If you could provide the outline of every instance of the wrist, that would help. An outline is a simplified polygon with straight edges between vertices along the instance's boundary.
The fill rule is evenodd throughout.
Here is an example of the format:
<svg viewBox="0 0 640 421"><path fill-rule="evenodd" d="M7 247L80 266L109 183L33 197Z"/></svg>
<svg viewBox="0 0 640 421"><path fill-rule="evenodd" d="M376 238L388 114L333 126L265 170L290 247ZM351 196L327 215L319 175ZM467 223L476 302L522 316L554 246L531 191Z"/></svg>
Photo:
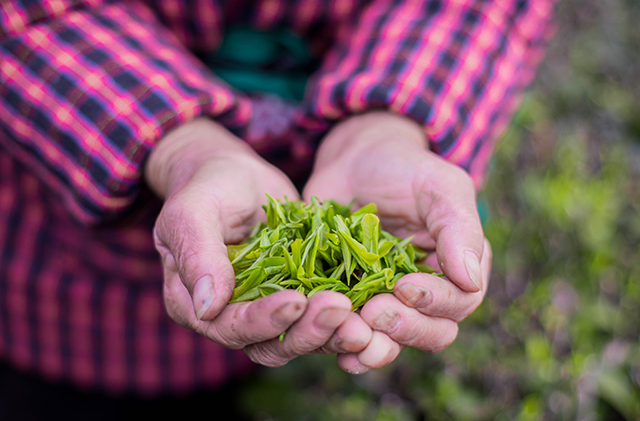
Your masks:
<svg viewBox="0 0 640 421"><path fill-rule="evenodd" d="M411 119L385 111L377 111L354 116L336 125L325 137L317 153L314 170L318 169L327 164L343 158L356 157L364 150L371 147L380 142L392 141L396 143L405 143L409 146L417 147L423 150L428 149L428 144L425 136L422 127Z"/></svg>
<svg viewBox="0 0 640 421"><path fill-rule="evenodd" d="M145 181L159 197L165 198L189 181L198 170L207 163L219 159L244 159L255 154L251 148L221 125L213 121L203 118L199 118L183 125L167 133L156 145L150 154L144 168Z"/></svg>

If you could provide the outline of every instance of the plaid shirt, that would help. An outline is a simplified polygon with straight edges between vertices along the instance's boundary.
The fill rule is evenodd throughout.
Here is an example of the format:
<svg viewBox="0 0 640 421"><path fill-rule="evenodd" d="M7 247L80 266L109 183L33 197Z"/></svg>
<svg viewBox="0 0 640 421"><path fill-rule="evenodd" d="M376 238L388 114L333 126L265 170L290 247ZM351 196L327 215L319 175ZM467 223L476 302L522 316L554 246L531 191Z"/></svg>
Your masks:
<svg viewBox="0 0 640 421"><path fill-rule="evenodd" d="M152 147L169 130L200 115L214 118L246 140L264 156L283 165L292 174L308 168L320 137L336 122L366 110L385 109L408 116L423 126L432 150L469 172L479 188L496 140L507 125L526 85L531 81L551 31L552 0L374 0L370 1L266 0L157 0L135 1L80 0L7 0L0 2L0 356L16 366L86 387L114 392L146 393L185 392L200 387L217 385L248 370L250 364L241 352L226 350L173 324L164 313L161 294L162 275L150 232L161 204L142 185L142 166ZM285 26L304 38L321 62L308 84L304 103L297 106L282 105L288 112L233 90L194 57L215 51L227 24L266 29Z"/></svg>

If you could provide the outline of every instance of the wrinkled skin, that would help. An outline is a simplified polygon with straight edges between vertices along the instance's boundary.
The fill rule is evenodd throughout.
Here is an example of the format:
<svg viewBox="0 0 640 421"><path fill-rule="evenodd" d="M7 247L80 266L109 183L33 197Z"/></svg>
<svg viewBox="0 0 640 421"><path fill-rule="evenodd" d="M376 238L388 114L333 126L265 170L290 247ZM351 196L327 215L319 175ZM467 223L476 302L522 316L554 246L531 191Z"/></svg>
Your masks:
<svg viewBox="0 0 640 421"><path fill-rule="evenodd" d="M269 366L279 366L300 355L317 352L338 353L338 364L347 372L358 373L387 364L395 359L404 345L435 353L451 344L457 333L457 323L473 311L482 301L490 269L490 249L483 235L475 207L475 191L466 173L427 151L420 129L408 120L383 112L352 118L334 128L323 142L311 177L303 193L307 201L311 195L346 202L355 199L356 207L375 201L384 227L399 236L415 235L415 244L437 251L437 258L427 262L443 269L448 279L422 274L407 275L398 282L393 294L381 294L369 301L359 313L350 312L351 302L342 294L324 290L308 299L297 291L282 291L252 302L228 304L234 285L233 270L227 257L225 244L237 243L248 235L251 227L264 217L265 192L276 198L299 199L297 192L285 175L259 157L252 150L217 123L200 119L180 127L161 140L150 156L144 172L147 182L165 202L154 231L155 242L163 261L165 306L170 317L177 323L229 348L244 350L254 362ZM284 331L288 332L281 342L277 337Z"/></svg>
<svg viewBox="0 0 640 421"><path fill-rule="evenodd" d="M459 168L447 162L428 150L421 130L414 122L388 113L378 112L356 117L337 127L325 138L319 151L313 173L304 191L304 199L309 200L311 196L345 202L355 200L354 209L372 202L378 204L378 214L385 229L400 237L414 236L414 244L436 252L427 260L430 265L445 272L446 279L427 274L411 274L399 279L393 294L382 294L374 297L361 309L360 316L374 331L371 343L361 351L339 355L338 360L341 367L350 372L362 372L371 367L380 367L395 359L404 345L430 352L437 352L447 347L457 336L458 324L482 302L489 278L491 255L489 243L484 238L476 206L474 187L469 176Z"/></svg>
<svg viewBox="0 0 640 421"><path fill-rule="evenodd" d="M299 199L297 191L285 175L262 159L242 142L217 123L201 119L183 126L166 136L153 151L145 168L145 178L151 187L165 202L154 229L155 244L162 258L164 273L164 302L169 316L179 325L195 331L225 347L244 350L253 361L268 366L280 366L299 355L311 353L324 346L338 328L357 333L349 338L366 346L372 333L368 325L358 316L350 312L351 304L347 296L334 292L318 293L309 299L295 291L283 291L253 302L229 304L235 282L233 270L228 258L225 243L237 243L248 235L251 227L264 217L262 206L266 201L265 192L279 199ZM281 342L277 337L286 330L287 334Z"/></svg>

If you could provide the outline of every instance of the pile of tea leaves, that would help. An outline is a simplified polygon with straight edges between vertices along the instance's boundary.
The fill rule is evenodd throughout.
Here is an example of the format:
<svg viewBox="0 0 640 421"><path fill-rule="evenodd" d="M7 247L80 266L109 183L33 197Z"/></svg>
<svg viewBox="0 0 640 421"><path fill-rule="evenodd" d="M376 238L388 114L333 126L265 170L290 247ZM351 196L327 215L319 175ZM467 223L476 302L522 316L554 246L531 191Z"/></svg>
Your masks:
<svg viewBox="0 0 640 421"><path fill-rule="evenodd" d="M351 204L345 205L329 200L321 202L314 196L310 204L299 201L280 202L267 195L269 204L264 207L268 221L255 226L250 237L241 244L228 246L228 252L236 277L236 284L231 302L237 302L253 300L284 289L295 289L308 297L324 289L343 293L351 299L355 311L376 294L390 292L399 278L406 274L419 272L434 273L434 269L420 262L427 256L425 252L411 244L411 238L401 239L381 229L376 204L369 204L352 213Z"/></svg>

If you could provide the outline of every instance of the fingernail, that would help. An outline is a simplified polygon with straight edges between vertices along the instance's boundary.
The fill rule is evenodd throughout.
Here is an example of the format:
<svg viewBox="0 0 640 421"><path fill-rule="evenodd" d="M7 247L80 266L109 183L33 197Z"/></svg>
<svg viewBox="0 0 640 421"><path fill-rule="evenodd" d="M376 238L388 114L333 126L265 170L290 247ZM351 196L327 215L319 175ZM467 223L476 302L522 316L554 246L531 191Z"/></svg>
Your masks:
<svg viewBox="0 0 640 421"><path fill-rule="evenodd" d="M323 329L334 329L345 319L347 314L350 310L340 307L331 307L321 310L316 316L313 323L317 327Z"/></svg>
<svg viewBox="0 0 640 421"><path fill-rule="evenodd" d="M395 311L390 309L386 309L386 310L375 318L373 322L374 326L378 329L388 333L392 332L394 329L397 321L400 315Z"/></svg>
<svg viewBox="0 0 640 421"><path fill-rule="evenodd" d="M281 327L283 325L289 325L294 321L298 319L303 312L305 306L304 303L298 302L291 302L282 305L273 312L272 317L272 321L277 327Z"/></svg>
<svg viewBox="0 0 640 421"><path fill-rule="evenodd" d="M213 286L213 277L210 275L203 275L196 283L193 290L193 301L196 312L196 317L201 320L203 316L215 299L215 294Z"/></svg>
<svg viewBox="0 0 640 421"><path fill-rule="evenodd" d="M469 276L471 280L476 286L480 290L482 290L482 281L480 264L479 259L475 252L469 250L465 250L464 255L464 261L465 267Z"/></svg>
<svg viewBox="0 0 640 421"><path fill-rule="evenodd" d="M350 374L357 375L362 374L368 371L369 371L370 368L366 366L362 365L360 365L356 367L351 369L350 369L345 370Z"/></svg>
<svg viewBox="0 0 640 421"><path fill-rule="evenodd" d="M345 341L341 339L337 339L335 342L335 346L341 351L346 353L347 351L344 347L343 349L344 342Z"/></svg>
<svg viewBox="0 0 640 421"><path fill-rule="evenodd" d="M410 307L424 307L430 304L433 300L433 296L429 290L417 286L411 283L405 283L395 288L394 293L404 304Z"/></svg>
<svg viewBox="0 0 640 421"><path fill-rule="evenodd" d="M357 340L353 340L347 339L348 340L340 339L335 340L335 345L341 352L348 353L356 353L361 351L365 348L367 344Z"/></svg>

